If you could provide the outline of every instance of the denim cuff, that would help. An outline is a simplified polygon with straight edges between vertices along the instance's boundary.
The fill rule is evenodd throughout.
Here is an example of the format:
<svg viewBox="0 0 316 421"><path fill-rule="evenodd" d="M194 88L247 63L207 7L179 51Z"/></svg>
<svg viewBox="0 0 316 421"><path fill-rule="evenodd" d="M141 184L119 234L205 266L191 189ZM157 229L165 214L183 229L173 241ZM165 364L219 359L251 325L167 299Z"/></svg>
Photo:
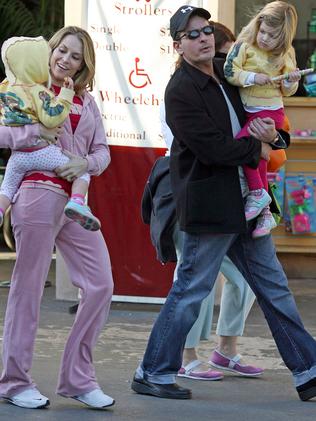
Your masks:
<svg viewBox="0 0 316 421"><path fill-rule="evenodd" d="M293 373L295 387L297 387L301 385L306 383L312 379L316 378L316 365L307 370L300 373L296 374Z"/></svg>
<svg viewBox="0 0 316 421"><path fill-rule="evenodd" d="M135 374L135 378L138 379L144 379L157 384L172 384L176 383L176 375L174 374L154 375L146 373L141 365L139 365L136 370Z"/></svg>

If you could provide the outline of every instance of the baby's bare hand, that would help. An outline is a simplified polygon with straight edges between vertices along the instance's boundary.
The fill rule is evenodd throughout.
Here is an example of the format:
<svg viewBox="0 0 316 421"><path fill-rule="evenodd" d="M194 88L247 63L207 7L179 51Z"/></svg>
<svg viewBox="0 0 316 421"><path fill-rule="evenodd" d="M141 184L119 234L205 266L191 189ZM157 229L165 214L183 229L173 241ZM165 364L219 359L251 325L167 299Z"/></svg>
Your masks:
<svg viewBox="0 0 316 421"><path fill-rule="evenodd" d="M74 85L73 79L68 76L69 77L65 77L64 80L63 87L70 89L72 89L73 91Z"/></svg>
<svg viewBox="0 0 316 421"><path fill-rule="evenodd" d="M39 130L41 139L45 141L49 144L56 144L59 138L63 132L63 127L58 127L50 129L46 128L44 125L40 124L39 126Z"/></svg>

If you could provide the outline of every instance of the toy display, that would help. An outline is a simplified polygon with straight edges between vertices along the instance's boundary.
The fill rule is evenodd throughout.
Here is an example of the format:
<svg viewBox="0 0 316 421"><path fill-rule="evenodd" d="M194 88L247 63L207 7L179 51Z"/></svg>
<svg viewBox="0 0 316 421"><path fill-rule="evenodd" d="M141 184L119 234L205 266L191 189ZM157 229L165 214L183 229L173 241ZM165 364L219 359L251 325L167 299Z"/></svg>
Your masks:
<svg viewBox="0 0 316 421"><path fill-rule="evenodd" d="M283 166L276 172L268 172L267 176L270 187L274 195L274 197L280 209L280 213L281 217L283 216L284 212L284 198L285 176L285 167Z"/></svg>
<svg viewBox="0 0 316 421"><path fill-rule="evenodd" d="M314 71L314 73L306 75L304 79L304 87L307 94L307 96L314 97L316 96L316 74ZM315 59L316 57L316 50L314 53Z"/></svg>
<svg viewBox="0 0 316 421"><path fill-rule="evenodd" d="M273 215L279 224L282 217L284 226L286 232L295 235L300 235L316 233L316 176L303 174L297 175L289 175L285 176L285 168L282 166L278 172L268 172L268 179L271 190L275 200L280 209L280 215Z"/></svg>
<svg viewBox="0 0 316 421"><path fill-rule="evenodd" d="M316 130L310 129L295 129L292 134L296 137L316 137Z"/></svg>
<svg viewBox="0 0 316 421"><path fill-rule="evenodd" d="M294 176L287 176L285 181L287 205L285 215L285 221L290 219L291 231L294 234L316 233L316 209L315 196L316 180L313 176L298 175Z"/></svg>

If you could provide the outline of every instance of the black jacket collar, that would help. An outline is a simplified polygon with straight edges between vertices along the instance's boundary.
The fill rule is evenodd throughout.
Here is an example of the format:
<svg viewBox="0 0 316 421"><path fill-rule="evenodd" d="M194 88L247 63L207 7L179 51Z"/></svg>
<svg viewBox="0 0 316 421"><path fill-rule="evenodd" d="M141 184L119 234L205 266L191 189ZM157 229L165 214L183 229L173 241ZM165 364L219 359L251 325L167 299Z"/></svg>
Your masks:
<svg viewBox="0 0 316 421"><path fill-rule="evenodd" d="M220 58L214 58L213 63L215 73L219 80L221 85L232 104L234 104L234 108L239 120L242 127L245 122L245 115L244 108L241 102L238 89L234 86L229 84L226 80L224 76L223 66L225 61ZM187 73L198 87L202 91L207 87L208 83L212 83L216 88L220 89L220 88L217 82L214 78L204 73L190 64L183 60L183 61L179 70ZM225 101L225 106L227 106L226 102L223 97L218 97Z"/></svg>
<svg viewBox="0 0 316 421"><path fill-rule="evenodd" d="M200 70L196 68L184 60L183 61L180 67L183 67L189 74L195 82L199 87L200 89L204 89L207 85L209 81L213 81L215 84L215 81L213 77L208 75L204 73ZM213 62L214 67L214 71L216 75L220 80L220 81L225 80L223 69L223 65L224 61L221 59L214 59Z"/></svg>

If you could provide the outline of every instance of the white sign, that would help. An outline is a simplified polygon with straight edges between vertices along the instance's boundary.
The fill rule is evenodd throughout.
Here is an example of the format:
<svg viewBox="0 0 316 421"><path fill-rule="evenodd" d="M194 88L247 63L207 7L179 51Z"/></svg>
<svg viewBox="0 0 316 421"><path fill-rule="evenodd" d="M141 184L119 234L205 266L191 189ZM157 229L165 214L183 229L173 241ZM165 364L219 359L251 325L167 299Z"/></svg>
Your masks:
<svg viewBox="0 0 316 421"><path fill-rule="evenodd" d="M184 4L202 7L204 1L172 0L90 0L88 4L87 29L94 42L96 54L96 86L94 95L103 117L109 145L117 145L139 147L165 147L161 134L159 118L159 106L163 100L165 87L171 75L177 56L173 50L172 40L169 34L169 21L174 12Z"/></svg>

